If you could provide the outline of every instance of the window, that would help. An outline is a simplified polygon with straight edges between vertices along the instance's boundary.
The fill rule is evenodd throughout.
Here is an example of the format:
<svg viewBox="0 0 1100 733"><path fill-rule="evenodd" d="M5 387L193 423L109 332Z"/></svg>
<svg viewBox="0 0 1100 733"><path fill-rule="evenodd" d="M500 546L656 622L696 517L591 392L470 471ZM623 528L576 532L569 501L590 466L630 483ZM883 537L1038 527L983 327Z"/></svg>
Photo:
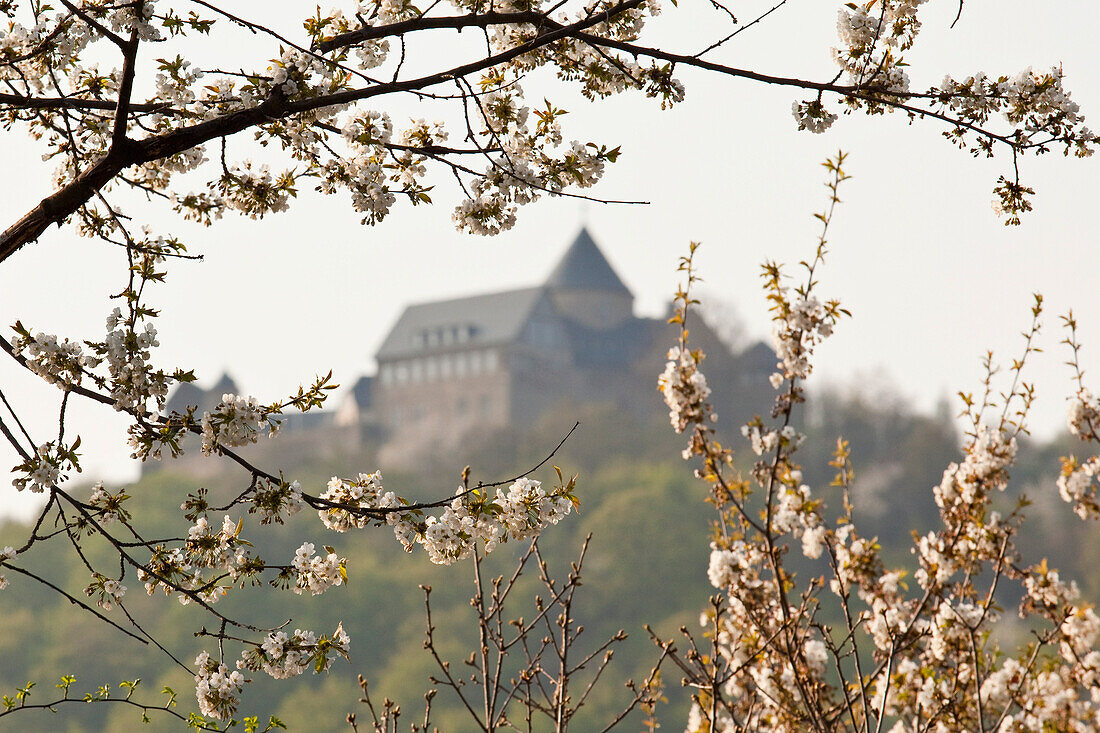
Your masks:
<svg viewBox="0 0 1100 733"><path fill-rule="evenodd" d="M423 364L422 360L416 359L411 362L410 372L411 374L411 381L415 383L423 380L424 376L423 371Z"/></svg>
<svg viewBox="0 0 1100 733"><path fill-rule="evenodd" d="M395 378L396 382L401 383L408 381L409 377L409 372L407 364L403 363L398 363L395 367Z"/></svg>
<svg viewBox="0 0 1100 733"><path fill-rule="evenodd" d="M485 371L488 373L493 373L497 369L499 360L497 351L485 351L484 358Z"/></svg>

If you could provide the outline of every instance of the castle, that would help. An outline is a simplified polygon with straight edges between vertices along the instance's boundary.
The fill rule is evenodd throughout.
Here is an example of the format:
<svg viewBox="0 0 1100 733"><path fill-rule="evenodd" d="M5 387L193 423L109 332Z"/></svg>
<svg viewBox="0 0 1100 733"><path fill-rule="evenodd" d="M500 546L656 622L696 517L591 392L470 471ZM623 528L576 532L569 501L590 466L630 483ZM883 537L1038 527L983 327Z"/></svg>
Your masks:
<svg viewBox="0 0 1100 733"><path fill-rule="evenodd" d="M389 463L425 446L444 451L456 447L472 433L533 425L553 407L564 404L612 403L623 412L624 419L639 419L665 411L655 387L657 375L662 371L668 348L675 343L678 332L663 319L637 317L633 311L634 298L586 230L581 230L542 286L407 306L376 353L377 372L356 382L333 413L292 417L286 427L294 432L328 424L343 431L346 443L382 446L380 455ZM704 369L711 383L732 399L733 412L718 405L720 416L741 420L766 409L771 400L767 380L777 361L772 350L761 342L736 356L698 319L691 327L692 344L709 354ZM182 385L169 402L169 409L181 409L184 404L216 404L225 383L203 394L191 385Z"/></svg>

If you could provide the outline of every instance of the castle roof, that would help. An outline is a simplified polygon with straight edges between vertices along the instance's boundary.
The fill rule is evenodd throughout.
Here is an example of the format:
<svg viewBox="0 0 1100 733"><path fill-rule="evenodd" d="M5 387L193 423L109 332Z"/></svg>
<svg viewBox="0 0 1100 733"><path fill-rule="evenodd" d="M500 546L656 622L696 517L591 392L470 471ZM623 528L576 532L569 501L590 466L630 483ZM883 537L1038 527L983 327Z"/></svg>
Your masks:
<svg viewBox="0 0 1100 733"><path fill-rule="evenodd" d="M547 287L555 289L569 289L630 292L611 266L591 237L583 227L546 282Z"/></svg>
<svg viewBox="0 0 1100 733"><path fill-rule="evenodd" d="M763 341L757 341L754 345L745 350L738 355L738 359L744 370L755 373L768 372L776 369L777 356L774 350Z"/></svg>
<svg viewBox="0 0 1100 733"><path fill-rule="evenodd" d="M525 325L543 296L554 290L579 290L609 292L633 297L586 230L582 228L543 286L527 288L412 305L407 307L381 345L376 355L377 361L400 359L443 350L456 350L512 343L520 339Z"/></svg>
<svg viewBox="0 0 1100 733"><path fill-rule="evenodd" d="M193 383L189 382L179 382L167 400L165 410L166 413L176 412L181 414L185 413L189 406L199 406L202 402L205 395L204 391Z"/></svg>
<svg viewBox="0 0 1100 733"><path fill-rule="evenodd" d="M222 395L227 394L240 394L240 389L227 372L222 374L218 382L212 387L207 392L217 397L217 401L221 400Z"/></svg>
<svg viewBox="0 0 1100 733"><path fill-rule="evenodd" d="M443 347L458 348L509 343L518 339L529 315L544 292L541 286L408 306L378 350L376 357L379 361L415 355Z"/></svg>
<svg viewBox="0 0 1100 733"><path fill-rule="evenodd" d="M366 407L370 405L372 400L372 388L373 378L370 376L362 376L353 386L351 392L351 397L359 407Z"/></svg>

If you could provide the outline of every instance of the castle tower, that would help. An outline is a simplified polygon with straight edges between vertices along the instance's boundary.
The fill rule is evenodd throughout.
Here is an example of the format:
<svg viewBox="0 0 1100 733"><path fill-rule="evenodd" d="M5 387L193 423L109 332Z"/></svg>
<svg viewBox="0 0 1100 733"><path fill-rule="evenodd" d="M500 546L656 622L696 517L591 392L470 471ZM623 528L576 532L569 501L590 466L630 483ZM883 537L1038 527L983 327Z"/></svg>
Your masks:
<svg viewBox="0 0 1100 733"><path fill-rule="evenodd" d="M545 286L558 313L586 327L600 330L614 328L625 322L633 316L633 295L618 276L586 230L582 229L548 279Z"/></svg>

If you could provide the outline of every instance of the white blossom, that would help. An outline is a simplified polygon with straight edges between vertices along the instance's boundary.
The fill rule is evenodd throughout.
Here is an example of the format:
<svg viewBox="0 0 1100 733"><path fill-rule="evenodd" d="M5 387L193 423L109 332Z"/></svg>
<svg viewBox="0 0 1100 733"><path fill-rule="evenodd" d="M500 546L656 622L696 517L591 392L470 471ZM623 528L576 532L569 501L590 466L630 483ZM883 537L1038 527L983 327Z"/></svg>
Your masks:
<svg viewBox="0 0 1100 733"><path fill-rule="evenodd" d="M792 112L797 124L797 130L806 130L812 133L819 134L825 132L838 119L837 115L827 111L818 99L812 101L792 103Z"/></svg>
<svg viewBox="0 0 1100 733"><path fill-rule="evenodd" d="M259 434L265 430L273 437L279 429L279 422L269 419L267 410L253 397L245 397L227 393L222 395L222 399L212 412L205 412L201 420L202 434L202 452L208 454L215 452L218 446L235 447L256 442Z"/></svg>
<svg viewBox="0 0 1100 733"><path fill-rule="evenodd" d="M196 685L196 696L201 714L220 720L230 718L240 703L239 697L246 680L241 672L235 670L231 672L225 665L213 659L207 651L203 651L194 659L197 670L194 678Z"/></svg>
<svg viewBox="0 0 1100 733"><path fill-rule="evenodd" d="M309 590L312 595L319 595L330 587L344 584L346 559L330 552L323 556L314 556L314 544L306 542L297 549L292 564L295 580L293 590L297 595Z"/></svg>
<svg viewBox="0 0 1100 733"><path fill-rule="evenodd" d="M93 356L85 354L80 344L66 339L59 341L56 335L39 332L32 336L18 335L12 340L13 351L16 356L24 356L27 368L50 384L54 384L63 389L69 389L80 384L86 369L96 366L99 361Z"/></svg>
<svg viewBox="0 0 1100 733"><path fill-rule="evenodd" d="M705 404L710 392L705 376L700 370L694 354L690 350L674 347L669 350L665 371L658 378L658 386L669 409L670 422L677 433L683 432L691 423L702 421L710 408Z"/></svg>

